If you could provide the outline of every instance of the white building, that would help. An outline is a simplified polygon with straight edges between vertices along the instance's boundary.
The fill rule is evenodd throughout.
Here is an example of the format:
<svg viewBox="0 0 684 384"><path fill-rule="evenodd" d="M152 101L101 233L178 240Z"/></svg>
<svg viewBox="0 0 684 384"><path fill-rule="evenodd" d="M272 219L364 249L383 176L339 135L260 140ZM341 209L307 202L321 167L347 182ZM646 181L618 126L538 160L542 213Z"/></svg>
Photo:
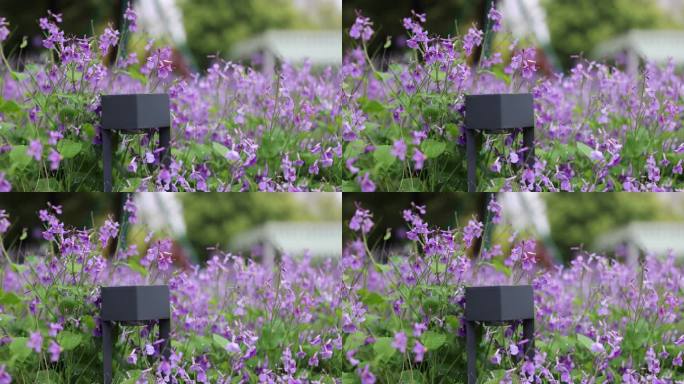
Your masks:
<svg viewBox="0 0 684 384"><path fill-rule="evenodd" d="M271 30L240 43L233 48L231 56L237 59L250 59L260 54L262 60L262 69L268 73L272 73L277 63L285 61L294 64L309 60L313 65L322 67L333 66L340 66L342 61L342 30Z"/></svg>
<svg viewBox="0 0 684 384"><path fill-rule="evenodd" d="M342 253L342 225L340 220L335 222L270 222L236 236L231 245L231 250L237 252L249 252L259 247L260 261L265 264L270 265L280 256L286 254L296 257L308 252L315 258L340 258Z"/></svg>

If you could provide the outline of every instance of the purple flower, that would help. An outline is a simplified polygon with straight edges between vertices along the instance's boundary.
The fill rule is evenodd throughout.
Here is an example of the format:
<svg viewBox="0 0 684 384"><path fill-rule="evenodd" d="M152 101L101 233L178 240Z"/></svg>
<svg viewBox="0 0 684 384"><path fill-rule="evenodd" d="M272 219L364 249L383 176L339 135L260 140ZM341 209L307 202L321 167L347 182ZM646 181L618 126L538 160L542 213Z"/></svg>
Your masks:
<svg viewBox="0 0 684 384"><path fill-rule="evenodd" d="M59 359L60 354L62 351L62 349L58 343L53 340L51 340L49 345L48 347L48 351L50 355L50 361L53 362L57 362Z"/></svg>
<svg viewBox="0 0 684 384"><path fill-rule="evenodd" d="M60 162L62 159L62 157L58 151L57 151L53 148L51 148L49 153L48 156L48 160L50 163L50 169L53 170L57 170L59 167Z"/></svg>
<svg viewBox="0 0 684 384"><path fill-rule="evenodd" d="M471 247L474 239L478 238L482 235L483 229L483 224L477 220L471 219L466 226L463 231L463 240L465 243L466 247Z"/></svg>
<svg viewBox="0 0 684 384"><path fill-rule="evenodd" d="M3 209L4 210L0 210L0 234L2 234L6 233L6 232L10 226L10 221L8 220L9 216L5 210Z"/></svg>
<svg viewBox="0 0 684 384"><path fill-rule="evenodd" d="M148 151L145 154L145 162L148 164L153 164L155 161L156 160L154 155L152 152Z"/></svg>
<svg viewBox="0 0 684 384"><path fill-rule="evenodd" d="M373 374L370 370L370 368L368 364L358 372L362 384L375 384L376 380L375 376Z"/></svg>
<svg viewBox="0 0 684 384"><path fill-rule="evenodd" d="M501 158L497 157L490 167L491 171L497 173L499 173L501 170L501 166L500 159Z"/></svg>
<svg viewBox="0 0 684 384"><path fill-rule="evenodd" d="M104 33L100 36L99 41L99 48L102 55L106 55L109 49L117 44L119 35L118 31L109 26L105 28Z"/></svg>
<svg viewBox="0 0 684 384"><path fill-rule="evenodd" d="M471 27L468 32L463 39L463 49L468 57L471 55L473 48L479 46L482 42L483 36L483 32L475 27Z"/></svg>
<svg viewBox="0 0 684 384"><path fill-rule="evenodd" d="M161 79L165 79L171 74L172 70L172 62L171 58L172 56L172 52L170 48L166 47L164 48L158 49L149 56L147 60L145 65L141 69L141 73L148 75L152 73L155 70L157 70L157 76Z"/></svg>
<svg viewBox="0 0 684 384"><path fill-rule="evenodd" d="M103 248L106 246L110 239L115 238L118 234L119 224L111 219L109 216L105 221L99 232L100 240L101 244Z"/></svg>
<svg viewBox="0 0 684 384"><path fill-rule="evenodd" d="M0 17L0 43L4 41L8 36L10 32L8 28L9 24L4 17Z"/></svg>
<svg viewBox="0 0 684 384"><path fill-rule="evenodd" d="M492 6L489 11L488 16L487 14L488 19L492 22L491 29L492 27L492 31L497 32L501 31L501 29L502 13Z"/></svg>
<svg viewBox="0 0 684 384"><path fill-rule="evenodd" d="M399 333L395 333L394 338L391 345L402 353L406 353L407 342L408 340L406 334L403 332L397 332Z"/></svg>
<svg viewBox="0 0 684 384"><path fill-rule="evenodd" d="M27 347L34 350L36 353L40 353L42 349L43 338L42 334L38 331L37 331L30 333L29 338L27 342Z"/></svg>
<svg viewBox="0 0 684 384"><path fill-rule="evenodd" d="M590 348L591 351L596 354L600 354L605 353L605 350L604 345L597 341L593 343Z"/></svg>
<svg viewBox="0 0 684 384"><path fill-rule="evenodd" d="M63 326L59 323L50 323L49 326L48 336L52 337L56 337L57 336L59 332L63 330Z"/></svg>
<svg viewBox="0 0 684 384"><path fill-rule="evenodd" d="M155 350L154 346L148 343L144 346L146 355L151 356L155 354Z"/></svg>
<svg viewBox="0 0 684 384"><path fill-rule="evenodd" d="M129 172L133 173L137 172L137 157L133 157L130 162L127 168Z"/></svg>
<svg viewBox="0 0 684 384"><path fill-rule="evenodd" d="M296 365L296 361L292 358L291 352L289 347L287 347L283 350L281 360L283 364L283 369L286 373L290 375L294 375L295 374L297 369Z"/></svg>
<svg viewBox="0 0 684 384"><path fill-rule="evenodd" d="M424 357L424 355L427 350L420 342L416 341L413 350L414 355L415 353L415 361L418 362L422 362Z"/></svg>
<svg viewBox="0 0 684 384"><path fill-rule="evenodd" d="M356 366L359 364L359 360L355 359L354 356L356 352L356 350L352 349L353 350L349 350L345 355L347 359L352 366Z"/></svg>
<svg viewBox="0 0 684 384"><path fill-rule="evenodd" d="M126 10L124 14L124 19L128 21L129 25L129 30L134 33L137 29L137 16L135 12L131 7L131 2L129 2Z"/></svg>
<svg viewBox="0 0 684 384"><path fill-rule="evenodd" d="M605 160L602 152L596 149L592 151L591 150L590 157L594 162L601 162Z"/></svg>
<svg viewBox="0 0 684 384"><path fill-rule="evenodd" d="M27 150L27 154L35 159L36 161L40 161L42 157L42 148L43 150L42 143L38 140L30 140L29 145Z"/></svg>
<svg viewBox="0 0 684 384"><path fill-rule="evenodd" d="M502 220L501 214L502 210L502 207L500 203L494 198L492 198L489 203L487 207L487 209L492 216L491 217L492 223L496 224L500 224Z"/></svg>
<svg viewBox="0 0 684 384"><path fill-rule="evenodd" d="M491 363L495 365L499 365L501 362L502 358L500 354L500 350L498 348L490 359Z"/></svg>
<svg viewBox="0 0 684 384"><path fill-rule="evenodd" d="M519 350L518 346L514 343L511 343L509 347L509 351L510 355L514 356L518 355L519 351Z"/></svg>
<svg viewBox="0 0 684 384"><path fill-rule="evenodd" d="M509 153L509 160L511 164L517 164L519 161L519 157L517 153L513 151Z"/></svg>
<svg viewBox="0 0 684 384"><path fill-rule="evenodd" d="M10 384L12 380L12 378L9 374L5 369L5 365L4 364L0 364L0 384Z"/></svg>
<svg viewBox="0 0 684 384"><path fill-rule="evenodd" d="M137 354L137 350L135 347L131 352L127 358L127 362L132 365L135 365L137 362L138 357Z"/></svg>
<svg viewBox="0 0 684 384"><path fill-rule="evenodd" d="M404 161L406 155L407 147L403 139L399 139L393 143L393 146L391 152L392 155L398 158L402 161Z"/></svg>
<svg viewBox="0 0 684 384"><path fill-rule="evenodd" d="M414 148L414 153L412 159L414 161L416 170L420 170L422 169L424 165L424 161L426 160L426 156L420 151L416 148L415 150Z"/></svg>
<svg viewBox="0 0 684 384"><path fill-rule="evenodd" d="M137 208L135 204L131 195L130 194L124 205L124 211L128 213L128 219L129 223L133 224L137 223Z"/></svg>
<svg viewBox="0 0 684 384"><path fill-rule="evenodd" d="M349 228L356 232L361 231L361 233L365 234L369 233L372 228L374 224L372 220L372 215L370 211L363 209L358 204L354 215L349 223Z"/></svg>
<svg viewBox="0 0 684 384"><path fill-rule="evenodd" d="M352 39L356 40L360 39L365 42L370 40L374 32L372 28L373 23L371 22L369 18L361 16L361 14L358 14L354 24L351 28L349 34Z"/></svg>
<svg viewBox="0 0 684 384"><path fill-rule="evenodd" d="M361 187L362 192L374 192L376 188L376 187L372 180L371 180L368 172L366 172L363 176L359 178L359 183Z"/></svg>
<svg viewBox="0 0 684 384"><path fill-rule="evenodd" d="M660 179L660 170L656 164L655 158L652 154L647 160L646 165L648 179L653 182L658 182Z"/></svg>
<svg viewBox="0 0 684 384"><path fill-rule="evenodd" d="M11 184L6 180L4 172L0 172L0 192L10 192L12 188Z"/></svg>

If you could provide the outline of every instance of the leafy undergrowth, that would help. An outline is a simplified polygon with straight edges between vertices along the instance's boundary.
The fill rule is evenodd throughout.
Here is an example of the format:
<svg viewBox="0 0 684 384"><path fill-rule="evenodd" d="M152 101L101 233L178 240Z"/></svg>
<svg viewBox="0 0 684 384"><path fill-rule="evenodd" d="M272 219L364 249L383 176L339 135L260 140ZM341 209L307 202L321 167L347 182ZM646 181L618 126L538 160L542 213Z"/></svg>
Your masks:
<svg viewBox="0 0 684 384"><path fill-rule="evenodd" d="M516 93L529 92L534 96L536 137L535 160L530 168L523 166L522 134L487 135L479 145L478 190L487 191L521 190L526 191L640 191L681 190L684 186L684 132L682 128L684 76L676 71L673 63L662 67L647 63L642 73L630 74L602 63L582 61L567 74L539 75L535 48L525 48L501 34L494 40L497 48L483 47L483 52L494 51L488 56L483 54L477 66L472 65L475 48L490 40L487 35L473 26L465 36L448 37L430 36L423 26L427 16L414 14L403 21L408 34L409 53L403 58L392 58L380 69L367 52L367 43L373 36L373 22L359 14L349 34L359 45L346 53L342 70L345 108L342 134L344 151L343 191L467 191L466 178L464 120L466 94ZM500 14L494 9L490 15L492 30L500 30Z"/></svg>
<svg viewBox="0 0 684 384"><path fill-rule="evenodd" d="M109 94L148 93L168 93L171 100L172 132L172 160L169 167L159 170L160 157L156 135L120 135L115 139L114 174L114 190L223 191L339 190L341 147L337 138L340 124L339 109L340 74L331 69L314 69L308 63L298 67L283 64L276 75L268 75L231 62L216 62L204 73L181 78L172 74L172 49L149 44L126 55L112 49L119 40L119 32L108 27L100 36L87 38L65 37L59 26L60 15L51 15L39 21L45 35L42 43L45 48L41 59L12 65L3 55L0 70L0 191L97 191L103 189L100 125L100 95ZM130 24L122 34L131 34L136 24ZM111 55L116 63L109 67L104 64ZM0 28L7 28L7 22L0 18ZM136 16L131 11L126 15L134 21ZM0 48L6 36L0 32ZM131 48L137 47L138 38L133 40ZM138 54L145 55L146 59L140 61Z"/></svg>

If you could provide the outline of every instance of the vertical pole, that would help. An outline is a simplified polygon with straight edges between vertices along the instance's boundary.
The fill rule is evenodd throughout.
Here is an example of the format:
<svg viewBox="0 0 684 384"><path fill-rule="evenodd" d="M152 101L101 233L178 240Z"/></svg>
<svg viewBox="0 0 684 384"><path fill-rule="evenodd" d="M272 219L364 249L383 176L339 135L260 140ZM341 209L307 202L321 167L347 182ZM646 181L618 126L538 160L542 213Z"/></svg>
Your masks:
<svg viewBox="0 0 684 384"><path fill-rule="evenodd" d="M104 320L106 321L102 321L102 335L103 357L103 366L104 384L112 384L112 354L113 350L112 333L112 322Z"/></svg>
<svg viewBox="0 0 684 384"><path fill-rule="evenodd" d="M104 186L104 192L112 192L112 131L107 129L102 129L101 133L102 135L102 148L103 164Z"/></svg>
<svg viewBox="0 0 684 384"><path fill-rule="evenodd" d="M165 149L161 153L160 158L160 162L164 167L168 167L170 163L170 156L171 152L170 143L170 127L163 127L159 129L159 145Z"/></svg>
<svg viewBox="0 0 684 384"><path fill-rule="evenodd" d="M534 323L534 319L527 319L523 321L523 338L528 341L525 343L523 348L525 355L528 359L532 359L534 356L534 330L535 326Z"/></svg>
<svg viewBox="0 0 684 384"><path fill-rule="evenodd" d="M476 164L477 160L476 145L475 139L475 135L474 131L466 127L466 147L467 151L466 155L467 159L467 186L468 192L476 192L477 188Z"/></svg>
<svg viewBox="0 0 684 384"><path fill-rule="evenodd" d="M532 167L534 164L534 127L527 127L523 129L523 146L527 149L524 153L524 163L526 167Z"/></svg>
<svg viewBox="0 0 684 384"><path fill-rule="evenodd" d="M170 344L170 319L160 319L159 322L159 338L165 340L161 344L161 356L167 359L170 357L170 351L171 353Z"/></svg>
<svg viewBox="0 0 684 384"><path fill-rule="evenodd" d="M476 345L475 322L473 321L466 321L466 339L467 361L467 384L476 384L477 380L476 353Z"/></svg>

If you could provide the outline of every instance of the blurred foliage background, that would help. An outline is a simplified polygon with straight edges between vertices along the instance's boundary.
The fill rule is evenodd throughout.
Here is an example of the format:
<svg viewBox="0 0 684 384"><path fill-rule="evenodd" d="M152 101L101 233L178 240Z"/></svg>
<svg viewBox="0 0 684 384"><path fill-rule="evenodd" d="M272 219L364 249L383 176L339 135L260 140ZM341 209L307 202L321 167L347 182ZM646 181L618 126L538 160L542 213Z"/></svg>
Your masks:
<svg viewBox="0 0 684 384"><path fill-rule="evenodd" d="M655 29L682 28L655 0L575 0L571 1L563 0L542 0L546 11L553 47L566 69L570 68L574 60L571 56L581 54L586 58L596 45L604 40L620 35L632 29Z"/></svg>
<svg viewBox="0 0 684 384"><path fill-rule="evenodd" d="M212 193L208 194L188 193L175 194L182 207L183 217L187 230L187 237L193 249L203 261L213 252L209 249L217 248L223 251L230 251L228 245L233 237L267 222L274 221L304 221L315 222L330 221L341 222L341 199L339 194L331 193ZM85 227L100 226L109 215L121 222L121 206L126 200L126 193L6 193L0 195L0 208L9 214L12 226L3 239L6 247L17 246L21 243L22 248L29 248L43 243L41 232L43 227L38 217L38 210L46 208L48 203L62 206L63 213L60 217L68 227ZM139 241L146 236L139 226L129 226L129 241ZM26 239L19 241L25 231Z"/></svg>
<svg viewBox="0 0 684 384"><path fill-rule="evenodd" d="M227 54L236 43L270 29L341 29L340 9L334 0L174 0L181 11L189 49L202 69L212 61L206 56L219 54L222 58L228 58ZM28 44L23 53L30 53L41 50L42 33L38 25L38 19L47 15L47 9L62 14L64 21L61 25L67 35L83 36L101 32L107 24L118 25L120 10L126 8L129 0L29 0L25 1L4 0L0 2L0 17L4 17L10 22L11 38L3 44L6 53L18 47L26 35Z"/></svg>
<svg viewBox="0 0 684 384"><path fill-rule="evenodd" d="M683 29L684 15L668 10L669 3L677 4L681 8L681 0L539 0L545 13L551 37L551 44L565 70L571 69L574 61L572 57L580 54L587 58L597 44L633 29ZM356 17L357 11L370 18L374 23L376 34L370 45L370 52L379 55L404 50L403 42L407 36L402 24L402 18L410 16L412 10L427 14L426 28L430 34L446 35L465 34L474 22L483 30L483 17L491 0L344 0L343 7L344 49L349 49L351 41L348 36L348 32ZM392 40L392 46L385 52L382 48L389 36ZM495 3L501 4L502 0L496 0Z"/></svg>
<svg viewBox="0 0 684 384"><path fill-rule="evenodd" d="M209 61L206 56L227 53L235 43L269 29L341 29L341 20L333 2L318 2L311 5L312 9L305 12L295 6L292 0L252 0L246 1L224 0L180 0L190 49L204 68Z"/></svg>
<svg viewBox="0 0 684 384"><path fill-rule="evenodd" d="M551 238L557 247L563 260L568 263L579 246L589 250L598 237L635 221L684 222L684 202L677 194L635 193L545 193L541 196L546 208L546 214L551 230ZM465 225L473 215L483 219L486 213L486 193L345 193L343 200L343 225L345 241L353 237L347 226L358 205L371 211L376 225L373 232L368 237L370 245L386 248L406 241L396 234L407 228L401 214L404 209L410 208L412 202L421 205L427 205L426 221L432 226L443 228ZM386 228L392 228L392 237L385 240Z"/></svg>

